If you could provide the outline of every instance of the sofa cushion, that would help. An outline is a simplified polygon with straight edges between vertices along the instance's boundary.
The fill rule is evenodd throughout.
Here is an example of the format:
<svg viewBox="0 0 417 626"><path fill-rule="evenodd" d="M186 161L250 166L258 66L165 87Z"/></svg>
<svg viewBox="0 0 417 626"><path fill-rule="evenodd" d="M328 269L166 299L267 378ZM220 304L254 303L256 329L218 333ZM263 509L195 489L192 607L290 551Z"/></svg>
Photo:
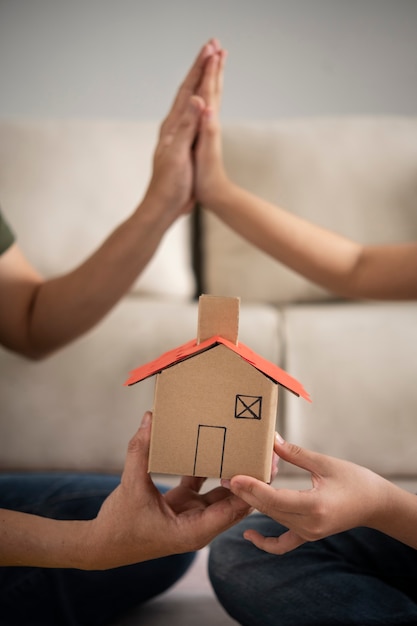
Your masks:
<svg viewBox="0 0 417 626"><path fill-rule="evenodd" d="M2 407L2 418L0 422L0 467L12 469L54 469L88 471L120 471L123 465L128 440L134 434L145 410L152 409L155 379L149 378L131 387L122 386L130 371L193 338L197 335L197 303L136 296L126 298L92 331L63 350L40 362L31 362L0 348L0 395ZM283 362L281 315L271 307L263 305L241 305L239 339L273 363Z"/></svg>
<svg viewBox="0 0 417 626"><path fill-rule="evenodd" d="M387 476L398 477L410 475L416 466L417 450L416 423L417 389L415 382L417 367L417 303L378 303L327 303L312 305L288 306L285 311L286 369L304 384L311 394L312 405L286 394L285 399L285 422L283 435L289 440L307 448L356 462Z"/></svg>
<svg viewBox="0 0 417 626"><path fill-rule="evenodd" d="M358 241L371 243L417 239L417 118L376 118L302 119L226 124L223 129L225 166L232 180L258 195L318 224ZM205 212L203 216L203 285L206 292L221 295L239 294L242 298L276 303L330 299L329 294L276 262L234 233L212 214Z"/></svg>
<svg viewBox="0 0 417 626"><path fill-rule="evenodd" d="M15 121L3 119L0 123L0 203L8 220L16 232L20 246L26 255L43 275L49 276L72 269L96 248L120 222L130 214L143 196L150 178L153 154L159 126L151 122L120 122L108 120ZM184 216L177 221L166 234L158 250L132 289L140 293L187 298L194 296L195 288L189 242L189 216Z"/></svg>

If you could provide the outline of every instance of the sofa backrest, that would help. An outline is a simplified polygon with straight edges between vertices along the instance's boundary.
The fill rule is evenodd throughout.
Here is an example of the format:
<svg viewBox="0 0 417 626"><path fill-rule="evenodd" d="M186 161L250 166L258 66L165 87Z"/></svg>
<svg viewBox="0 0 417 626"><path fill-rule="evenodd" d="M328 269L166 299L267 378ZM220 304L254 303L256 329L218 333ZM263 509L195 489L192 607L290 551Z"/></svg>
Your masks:
<svg viewBox="0 0 417 626"><path fill-rule="evenodd" d="M339 117L227 123L223 127L225 165L232 179L256 194L316 223L364 243L417 239L417 117ZM85 258L121 220L128 216L144 193L150 177L153 152L159 125L153 122L98 120L6 120L0 120L0 205L17 233L21 247L40 272L48 276L68 270ZM333 296L279 264L242 239L207 211L202 211L199 247L194 253L198 276L193 273L188 216L180 219L168 232L154 257L133 288L136 293L191 299L196 291L276 304L288 302L326 300Z"/></svg>
<svg viewBox="0 0 417 626"><path fill-rule="evenodd" d="M227 171L234 181L256 194L318 224L361 242L375 243L417 240L417 118L382 117L378 118L342 117L334 118L296 119L225 124L223 130L224 158ZM323 300L333 296L279 264L234 233L217 218L205 210L202 217L201 242L204 253L202 267L202 289L207 293L229 296L239 295L243 301L255 300L277 304L285 302Z"/></svg>
<svg viewBox="0 0 417 626"><path fill-rule="evenodd" d="M123 219L129 216L143 196L150 179L153 153L156 143L159 124L152 122L104 120L84 120L2 119L0 123L0 206L15 232L22 250L41 273L48 277L71 269L85 259ZM133 287L133 291L141 294L184 298L188 299L194 295L195 287L189 246L190 232L189 216L184 216L171 227L153 258Z"/></svg>

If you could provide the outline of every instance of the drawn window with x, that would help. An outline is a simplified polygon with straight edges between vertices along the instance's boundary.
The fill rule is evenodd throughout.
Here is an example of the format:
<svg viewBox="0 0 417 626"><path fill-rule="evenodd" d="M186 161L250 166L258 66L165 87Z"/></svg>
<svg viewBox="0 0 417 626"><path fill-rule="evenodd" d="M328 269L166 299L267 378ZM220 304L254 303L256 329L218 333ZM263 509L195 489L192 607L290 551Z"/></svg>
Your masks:
<svg viewBox="0 0 417 626"><path fill-rule="evenodd" d="M235 408L235 418L242 419L255 419L260 420L262 416L262 396L254 396L238 394L236 395Z"/></svg>

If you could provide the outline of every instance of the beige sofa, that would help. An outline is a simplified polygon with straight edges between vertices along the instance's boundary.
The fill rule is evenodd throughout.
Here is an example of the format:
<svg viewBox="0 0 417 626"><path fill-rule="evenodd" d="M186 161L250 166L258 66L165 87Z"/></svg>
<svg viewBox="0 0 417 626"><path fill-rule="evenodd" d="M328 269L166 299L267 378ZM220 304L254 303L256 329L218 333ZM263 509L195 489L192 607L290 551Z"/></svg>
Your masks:
<svg viewBox="0 0 417 626"><path fill-rule="evenodd" d="M182 218L166 235L154 259L126 297L91 333L44 361L32 363L1 349L0 354L1 379L0 462L2 469L56 469L121 471L127 443L145 410L152 407L154 380L150 379L128 389L122 385L130 370L197 335L197 304L194 296L199 292L241 296L240 340L299 379L312 396L312 405L282 390L277 428L287 438L302 445L364 464L412 489L417 489L417 303L345 302L293 274L239 238L205 210L196 216ZM233 179L255 192L311 220L363 242L398 241L417 238L417 118L372 118L298 119L224 124L225 163ZM145 122L4 120L0 122L0 203L30 261L48 277L78 264L135 205L147 185L158 125ZM281 481L299 480L300 473L282 466Z"/></svg>

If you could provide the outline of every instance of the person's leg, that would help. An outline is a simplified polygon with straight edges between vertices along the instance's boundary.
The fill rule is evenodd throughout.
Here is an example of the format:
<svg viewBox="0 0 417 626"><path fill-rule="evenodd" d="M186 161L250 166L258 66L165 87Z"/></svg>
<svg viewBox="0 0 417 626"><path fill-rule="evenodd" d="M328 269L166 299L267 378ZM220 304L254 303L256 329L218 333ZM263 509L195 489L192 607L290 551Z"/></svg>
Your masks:
<svg viewBox="0 0 417 626"><path fill-rule="evenodd" d="M105 571L88 572L74 569L50 569L14 567L0 568L0 622L6 626L16 626L21 625L46 626L59 624L63 626L97 626L111 623L118 615L166 590L184 574L194 558L193 554L187 553ZM120 477L94 474L36 474L22 474L0 475L0 508L18 510L56 519L90 519L95 517L103 501L118 485Z"/></svg>
<svg viewBox="0 0 417 626"><path fill-rule="evenodd" d="M210 579L216 594L226 611L243 626L384 626L416 626L417 619L417 552L386 536L370 529L360 528L333 536L323 540L304 544L297 549L282 556L271 555L258 549L241 536L246 528L255 528L266 536L277 536L287 529L265 516L254 513L239 524L217 538L211 544L209 562Z"/></svg>

